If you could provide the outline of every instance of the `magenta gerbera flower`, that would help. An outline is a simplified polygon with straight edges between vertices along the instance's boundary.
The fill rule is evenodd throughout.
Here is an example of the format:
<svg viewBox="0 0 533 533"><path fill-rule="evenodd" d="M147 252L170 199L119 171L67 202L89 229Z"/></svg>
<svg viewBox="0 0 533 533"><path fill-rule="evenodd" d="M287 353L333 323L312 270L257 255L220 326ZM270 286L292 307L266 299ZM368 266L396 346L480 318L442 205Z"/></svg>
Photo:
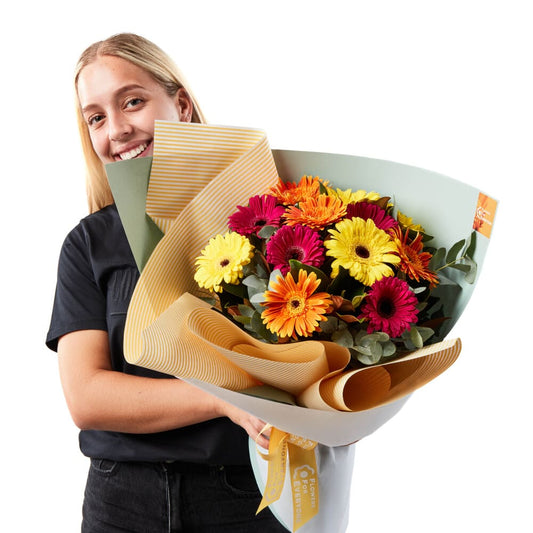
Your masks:
<svg viewBox="0 0 533 533"><path fill-rule="evenodd" d="M289 259L295 259L304 264L315 267L320 267L324 260L324 249L320 238L317 232L306 226L298 225L293 226L283 226L273 234L267 244L266 251L266 257L268 262L273 265L275 269L280 269L284 276L290 269Z"/></svg>
<svg viewBox="0 0 533 533"><path fill-rule="evenodd" d="M359 318L364 318L368 320L367 332L381 331L394 338L401 336L403 332L410 329L412 323L416 323L418 311L416 307L418 300L405 281L394 277L384 277L374 283L364 300L364 304L361 309L362 313Z"/></svg>
<svg viewBox="0 0 533 533"><path fill-rule="evenodd" d="M238 211L230 216L228 221L228 225L230 229L242 235L248 235L255 234L262 229L262 227L267 225L279 227L281 217L285 210L283 206L276 205L277 201L275 197L271 195L257 195L250 198L248 206L237 206Z"/></svg>
<svg viewBox="0 0 533 533"><path fill-rule="evenodd" d="M385 210L378 205L363 201L360 202L348 204L347 209L346 218L349 219L355 217L363 218L363 220L372 219L377 227L385 231L398 225L397 221L391 216L387 214Z"/></svg>

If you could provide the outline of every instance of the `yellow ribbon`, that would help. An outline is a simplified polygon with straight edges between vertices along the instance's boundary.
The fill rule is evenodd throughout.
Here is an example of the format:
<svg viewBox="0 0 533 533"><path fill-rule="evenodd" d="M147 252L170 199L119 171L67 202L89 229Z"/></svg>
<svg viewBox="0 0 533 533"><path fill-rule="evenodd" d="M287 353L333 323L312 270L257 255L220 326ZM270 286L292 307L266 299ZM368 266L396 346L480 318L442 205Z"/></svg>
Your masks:
<svg viewBox="0 0 533 533"><path fill-rule="evenodd" d="M318 472L315 453L316 442L290 434L273 427L271 431L269 447L269 454L258 452L264 460L268 461L268 474L262 500L256 514L280 498L285 482L286 468L288 459L292 494L293 516L293 531L296 531L315 516L319 509L319 495ZM263 431L270 427L268 423Z"/></svg>

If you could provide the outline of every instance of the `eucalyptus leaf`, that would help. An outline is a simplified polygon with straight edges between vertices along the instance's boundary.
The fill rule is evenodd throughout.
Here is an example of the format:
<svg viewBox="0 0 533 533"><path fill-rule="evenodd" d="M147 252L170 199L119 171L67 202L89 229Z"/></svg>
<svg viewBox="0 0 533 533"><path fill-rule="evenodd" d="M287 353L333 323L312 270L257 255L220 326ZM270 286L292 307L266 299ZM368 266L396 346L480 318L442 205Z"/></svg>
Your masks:
<svg viewBox="0 0 533 533"><path fill-rule="evenodd" d="M471 269L471 268L469 265L460 263L452 263L454 264L449 264L448 267L454 269L462 271L464 273L469 273Z"/></svg>
<svg viewBox="0 0 533 533"><path fill-rule="evenodd" d="M332 341L336 343L347 348L353 348L354 346L353 338L348 328L343 330L339 330L333 333L331 337Z"/></svg>
<svg viewBox="0 0 533 533"><path fill-rule="evenodd" d="M430 338L434 335L435 331L432 328L420 326L417 326L416 328L419 334L422 339L423 344L424 343Z"/></svg>
<svg viewBox="0 0 533 533"><path fill-rule="evenodd" d="M388 341L382 345L383 352L382 355L384 357L390 357L396 353L396 348L395 344L391 341Z"/></svg>
<svg viewBox="0 0 533 533"><path fill-rule="evenodd" d="M410 332L410 339L414 346L419 349L423 347L423 340L421 335L418 331L418 329L414 326L412 326Z"/></svg>
<svg viewBox="0 0 533 533"><path fill-rule="evenodd" d="M252 329L259 337L264 339L270 343L275 343L277 340L277 335L268 330L262 320L259 312L255 312L252 317L250 325Z"/></svg>
<svg viewBox="0 0 533 533"><path fill-rule="evenodd" d="M338 318L332 316L328 316L326 320L321 322L320 324L320 328L323 334L330 336L339 328L339 322Z"/></svg>
<svg viewBox="0 0 533 533"><path fill-rule="evenodd" d="M259 293L259 292L249 297L249 301L253 306L256 311L260 313L264 310L264 306L262 305L265 300L264 295L264 293Z"/></svg>
<svg viewBox="0 0 533 533"><path fill-rule="evenodd" d="M473 257L475 252L477 241L477 233L474 229L474 231L472 231L468 239L467 239L465 255L471 258Z"/></svg>
<svg viewBox="0 0 533 533"><path fill-rule="evenodd" d="M232 318L235 322L239 323L245 326L251 324L251 318L250 316L240 315L236 315L232 316Z"/></svg>
<svg viewBox="0 0 533 533"><path fill-rule="evenodd" d="M261 238L261 239L265 239L268 240L278 229L277 227L268 225L264 225L258 233L257 231L257 236Z"/></svg>
<svg viewBox="0 0 533 533"><path fill-rule="evenodd" d="M244 316L251 317L254 313L255 312L254 309L247 305L241 304L239 304L238 307L239 312Z"/></svg>
<svg viewBox="0 0 533 533"><path fill-rule="evenodd" d="M465 244L465 239L461 239L461 240L457 242L451 247L446 256L446 263L450 263L456 260L459 253L464 246Z"/></svg>
<svg viewBox="0 0 533 533"><path fill-rule="evenodd" d="M470 284L473 284L476 278L477 274L477 263L467 256L466 258L465 256L465 262L470 266L470 270L465 276L465 281Z"/></svg>
<svg viewBox="0 0 533 533"><path fill-rule="evenodd" d="M441 247L434 253L430 261L429 265L429 269L434 271L437 270L438 266L442 263L446 255L446 249L442 247Z"/></svg>
<svg viewBox="0 0 533 533"><path fill-rule="evenodd" d="M389 339L389 335L383 332L373 332L375 333L368 334L361 338L360 342L362 343L366 343L366 344L374 342L387 342Z"/></svg>
<svg viewBox="0 0 533 533"><path fill-rule="evenodd" d="M250 275L241 281L244 285L248 287L248 291L250 294L250 289L254 289L253 293L260 291L264 292L267 288L267 284L265 280L260 278L255 275Z"/></svg>
<svg viewBox="0 0 533 533"><path fill-rule="evenodd" d="M381 357L379 356L368 354L357 353L356 358L363 364L369 366L378 363Z"/></svg>

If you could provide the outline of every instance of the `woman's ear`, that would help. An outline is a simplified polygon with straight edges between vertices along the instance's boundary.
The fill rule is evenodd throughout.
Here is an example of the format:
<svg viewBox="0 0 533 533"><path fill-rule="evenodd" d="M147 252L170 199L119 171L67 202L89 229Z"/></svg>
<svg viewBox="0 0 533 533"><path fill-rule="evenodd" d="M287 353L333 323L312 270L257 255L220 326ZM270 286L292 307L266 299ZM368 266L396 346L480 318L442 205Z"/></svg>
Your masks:
<svg viewBox="0 0 533 533"><path fill-rule="evenodd" d="M192 118L193 110L193 104L191 99L187 92L184 88L180 88L177 92L175 96L175 101L178 112L180 122L191 122Z"/></svg>

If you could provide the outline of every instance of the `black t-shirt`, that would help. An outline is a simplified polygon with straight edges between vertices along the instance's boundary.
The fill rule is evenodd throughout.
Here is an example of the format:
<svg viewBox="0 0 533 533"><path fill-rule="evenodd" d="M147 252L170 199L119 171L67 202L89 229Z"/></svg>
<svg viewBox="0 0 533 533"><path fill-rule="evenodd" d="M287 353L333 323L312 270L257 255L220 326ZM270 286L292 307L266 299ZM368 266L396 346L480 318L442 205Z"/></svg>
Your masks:
<svg viewBox="0 0 533 533"><path fill-rule="evenodd" d="M159 378L172 377L126 363L123 354L123 338L126 314L139 274L115 205L105 208L85 218L69 234L65 240L60 254L57 285L50 328L46 340L47 346L56 352L59 337L67 333L80 330L94 329L108 331L112 368L117 371L134 375ZM226 418L219 418L205 422L169 431L150 434L133 434L107 431L85 430L80 431L80 447L83 453L90 457L115 460L152 461L177 460L185 462L215 464L249 464L247 432Z"/></svg>

